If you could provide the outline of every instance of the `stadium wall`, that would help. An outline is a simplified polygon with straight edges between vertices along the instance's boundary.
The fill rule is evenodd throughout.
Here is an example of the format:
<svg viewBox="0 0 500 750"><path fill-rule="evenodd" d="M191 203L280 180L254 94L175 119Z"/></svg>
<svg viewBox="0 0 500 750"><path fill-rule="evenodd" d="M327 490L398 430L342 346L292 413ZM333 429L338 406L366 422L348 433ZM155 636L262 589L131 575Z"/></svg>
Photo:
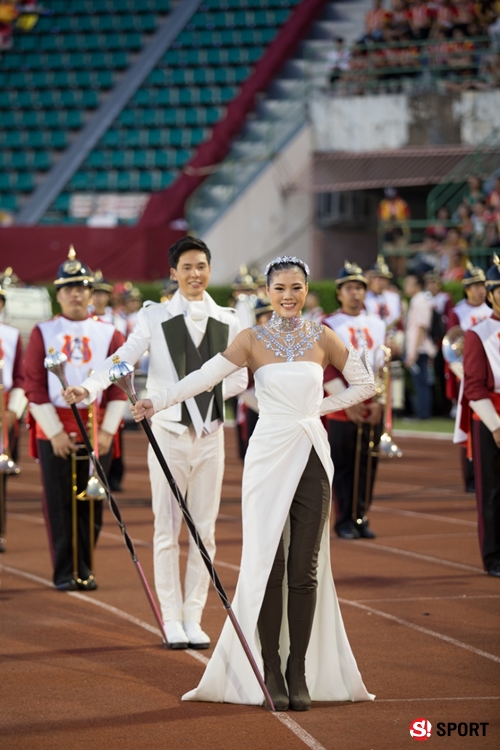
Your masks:
<svg viewBox="0 0 500 750"><path fill-rule="evenodd" d="M26 283L42 283L52 281L57 268L67 255L69 247L73 243L79 257L93 269L105 267L107 276L112 279L127 279L133 281L153 281L164 277L168 272L167 251L171 244L185 234L168 228L146 228L121 226L113 228L96 228L60 225L62 226L6 227L0 229L0 269L10 264L18 276Z"/></svg>
<svg viewBox="0 0 500 750"><path fill-rule="evenodd" d="M312 145L310 128L306 126L301 130L258 176L203 237L214 254L212 274L212 283L221 284L232 281L236 269L242 265L264 267L271 258L284 254L296 255L307 261L311 267L313 278L316 274L313 250L313 200L310 194L294 190L293 186L310 164Z"/></svg>

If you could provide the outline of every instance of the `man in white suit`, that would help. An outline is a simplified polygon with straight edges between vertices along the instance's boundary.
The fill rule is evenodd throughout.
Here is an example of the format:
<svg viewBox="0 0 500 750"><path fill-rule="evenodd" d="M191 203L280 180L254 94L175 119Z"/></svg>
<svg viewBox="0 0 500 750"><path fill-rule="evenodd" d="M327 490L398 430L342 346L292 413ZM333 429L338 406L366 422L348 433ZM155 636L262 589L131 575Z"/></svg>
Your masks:
<svg viewBox="0 0 500 750"><path fill-rule="evenodd" d="M139 312L136 325L128 340L116 353L123 360L135 364L148 349L150 354L147 388L148 395L153 394L202 366L205 361L225 350L240 331L240 325L233 310L218 306L206 291L210 277L210 251L203 241L185 236L169 249L171 276L180 285L172 299L162 303L146 302ZM215 552L214 530L219 507L224 465L223 400L237 395L247 387L247 374L244 368L229 376L210 393L205 393L157 414L152 418L152 429L182 493L187 496L187 502L199 533L212 558ZM181 512L155 456L149 446L148 459L155 521L154 534L154 564L156 589L160 602L167 636L171 648L208 648L210 641L199 625L209 586L209 577L197 547L190 537L183 597L179 569L179 536L182 520ZM112 362L110 358L102 368L79 387L69 387L64 393L67 402L93 401L100 391L110 385L108 374Z"/></svg>

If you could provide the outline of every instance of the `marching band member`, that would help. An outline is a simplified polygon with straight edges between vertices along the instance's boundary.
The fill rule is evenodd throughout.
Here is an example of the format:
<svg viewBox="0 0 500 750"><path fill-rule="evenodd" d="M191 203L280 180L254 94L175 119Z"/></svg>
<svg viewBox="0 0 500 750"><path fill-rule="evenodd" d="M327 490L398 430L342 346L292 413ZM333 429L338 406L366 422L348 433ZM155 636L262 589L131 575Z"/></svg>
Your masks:
<svg viewBox="0 0 500 750"><path fill-rule="evenodd" d="M150 350L147 389L149 394L162 389L166 383L176 382L225 349L238 334L240 327L235 310L219 307L205 291L209 283L211 254L205 242L187 235L169 249L169 261L172 277L179 282L179 290L165 303L147 302L139 312L135 329L117 353L121 359L136 364L145 351ZM247 385L246 370L239 370L214 389L158 414L152 419L152 429L181 492L187 496L193 520L212 559L215 552L215 524L219 508L224 465L223 400L239 394ZM209 585L209 576L195 542L190 538L184 590L181 585L179 536L182 523L182 514L151 447L148 454L154 517L154 559L155 583L170 648L209 648L210 640L200 625ZM91 398L110 385L108 375L111 359L77 388L69 388L64 392L68 404Z"/></svg>
<svg viewBox="0 0 500 750"><path fill-rule="evenodd" d="M500 348L500 261L495 254L493 266L486 273L487 302L492 306L492 315L473 326L465 334L463 369L464 373L464 404L462 426L470 429L472 436L472 449L476 481L479 541L484 568L490 576L500 577ZM467 406L473 411L472 419L468 419Z"/></svg>
<svg viewBox="0 0 500 750"><path fill-rule="evenodd" d="M400 295L396 292L389 289L389 283L393 276L382 255L379 255L375 264L371 266L369 274L369 287L366 293L364 305L367 311L372 314L377 315L386 325L388 330L395 326L401 321L402 315L402 305Z"/></svg>
<svg viewBox="0 0 500 750"><path fill-rule="evenodd" d="M66 373L69 383L79 384L88 376L89 370L101 368L104 362L124 341L124 337L112 326L88 315L88 306L91 300L93 277L88 267L76 258L72 247L67 260L60 266L54 283L61 314L34 327L30 339L25 358L26 394L30 403L30 411L36 426L32 424L32 454L40 459L44 489L43 505L54 569L53 578L55 587L60 591L93 590L98 588L90 570L91 544L88 502L77 502L77 520L78 580L74 576L73 556L75 540L72 533L72 455L81 450L81 439L76 419L61 395L61 388L57 378L45 369L44 360L50 346L63 352L67 357ZM98 410L98 446L101 463L106 471L113 452L113 441L122 418L126 396L120 388L112 386L100 403ZM77 494L85 490L89 475L88 458L77 462ZM102 524L102 503L95 503L95 544ZM83 422L87 423L88 415L86 408L82 414Z"/></svg>
<svg viewBox="0 0 500 750"><path fill-rule="evenodd" d="M491 316L491 309L486 302L487 293L485 284L486 278L483 270L468 262L462 283L464 291L464 298L450 312L448 316L448 330L458 325L465 332L483 320ZM475 492L474 463L467 458L467 433L461 429L461 419L463 387L461 383L463 376L462 364L458 362L450 365L450 370L447 382L447 394L449 398L455 400L457 404L453 442L460 446L460 458L465 492Z"/></svg>
<svg viewBox="0 0 500 750"><path fill-rule="evenodd" d="M336 519L334 528L338 536L345 539L374 538L376 534L368 527L367 512L372 499L377 463L376 453L382 431L383 407L376 399L370 400L326 416L331 453L335 468L333 483ZM385 344L386 324L378 317L363 310L368 282L358 264L346 262L337 279L337 296L342 308L324 320L324 324L331 328L347 347L353 346L361 352L366 343L370 365L376 373L383 361L381 346ZM325 390L328 395L337 394L348 386L340 374L330 366L325 372Z"/></svg>
<svg viewBox="0 0 500 750"><path fill-rule="evenodd" d="M6 419L0 425L2 431L4 451L8 449L11 457L16 458L18 431L18 422L26 407L26 400L24 390L24 372L21 337L17 329L0 321L0 375L3 391L4 402L2 412ZM5 552L6 524L6 495L7 473L0 473L0 480L2 486L0 490L0 553ZM3 311L5 303L5 291L0 287L0 316Z"/></svg>
<svg viewBox="0 0 500 750"><path fill-rule="evenodd" d="M113 285L108 282L104 277L101 270L97 270L94 274L92 301L89 311L103 322L111 323L123 335L127 335L127 321L125 316L114 311L110 303L113 290Z"/></svg>

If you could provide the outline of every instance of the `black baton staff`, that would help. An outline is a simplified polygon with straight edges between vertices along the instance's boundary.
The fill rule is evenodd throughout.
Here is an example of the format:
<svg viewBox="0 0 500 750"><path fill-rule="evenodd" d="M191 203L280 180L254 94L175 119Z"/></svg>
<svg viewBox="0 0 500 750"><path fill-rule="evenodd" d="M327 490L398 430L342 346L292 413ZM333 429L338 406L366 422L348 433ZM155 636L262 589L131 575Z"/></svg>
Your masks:
<svg viewBox="0 0 500 750"><path fill-rule="evenodd" d="M171 490L180 507L187 526L199 550L214 586L231 621L245 653L262 690L269 707L274 713L275 707L246 639L233 611L227 595L208 552L197 530L185 500L172 474L149 424L144 418L140 423L164 473ZM129 363L121 361L116 354L113 358L113 366L110 370L109 376L112 383L116 384L124 390L131 403L135 405L138 399L134 389L133 381L134 369Z"/></svg>
<svg viewBox="0 0 500 750"><path fill-rule="evenodd" d="M78 425L87 452L106 494L111 511L120 528L124 541L133 561L152 610L160 629L164 648L169 648L163 622L140 562L137 556L134 545L123 522L119 508L110 490L106 475L101 464L96 456L86 429L80 414L75 404L70 404L71 408ZM65 390L68 386L65 375L65 366L67 359L66 355L49 347L47 356L43 362L46 369L56 375Z"/></svg>

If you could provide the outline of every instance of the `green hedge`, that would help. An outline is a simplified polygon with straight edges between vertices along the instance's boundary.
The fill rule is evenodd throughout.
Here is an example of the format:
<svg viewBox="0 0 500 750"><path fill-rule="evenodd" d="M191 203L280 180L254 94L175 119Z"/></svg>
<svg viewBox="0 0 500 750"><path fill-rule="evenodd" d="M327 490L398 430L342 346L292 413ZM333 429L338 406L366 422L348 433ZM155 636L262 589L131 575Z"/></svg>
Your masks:
<svg viewBox="0 0 500 750"><path fill-rule="evenodd" d="M320 305L327 314L334 311L339 307L336 295L336 286L334 280L327 280L316 282L310 282L309 286L310 290L318 294ZM233 291L230 285L222 285L209 287L208 291L218 305L227 306ZM157 282L155 283L139 283L135 284L141 291L144 300L151 300L159 302L161 294L162 284ZM444 286L445 291L449 292L453 299L455 304L463 298L463 289L460 282L446 282ZM52 299L54 312L59 312L59 307L55 298L55 289L53 285L48 285L47 288Z"/></svg>

